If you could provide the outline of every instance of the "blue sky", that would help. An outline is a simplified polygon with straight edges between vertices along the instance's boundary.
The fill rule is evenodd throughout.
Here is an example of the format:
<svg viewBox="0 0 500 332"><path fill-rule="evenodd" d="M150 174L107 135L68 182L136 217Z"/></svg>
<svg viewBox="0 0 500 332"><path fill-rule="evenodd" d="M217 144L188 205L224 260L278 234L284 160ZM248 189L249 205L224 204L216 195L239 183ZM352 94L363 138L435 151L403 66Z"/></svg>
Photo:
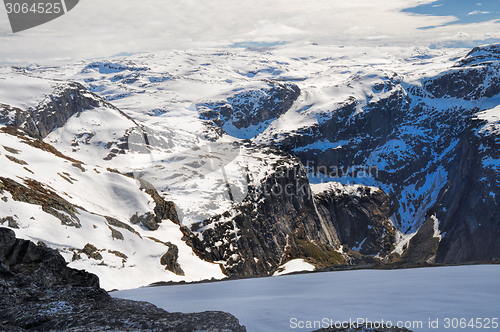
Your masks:
<svg viewBox="0 0 500 332"><path fill-rule="evenodd" d="M279 45L284 43L313 42L323 45L381 45L451 47L455 46L470 47L485 43L500 42L499 0L480 1L454 0L256 0L249 1L241 0L161 0L82 0L72 11L57 19L41 26L15 34L11 33L5 8L0 8L0 64L48 63L63 60L72 61L170 49L186 49L212 47Z"/></svg>
<svg viewBox="0 0 500 332"><path fill-rule="evenodd" d="M467 0L439 0L432 3L420 5L416 7L404 9L403 12L434 16L452 16L456 18L456 20L448 23L445 25L460 24L465 24L485 22L492 20L500 20L500 1L496 0L485 0L481 1Z"/></svg>

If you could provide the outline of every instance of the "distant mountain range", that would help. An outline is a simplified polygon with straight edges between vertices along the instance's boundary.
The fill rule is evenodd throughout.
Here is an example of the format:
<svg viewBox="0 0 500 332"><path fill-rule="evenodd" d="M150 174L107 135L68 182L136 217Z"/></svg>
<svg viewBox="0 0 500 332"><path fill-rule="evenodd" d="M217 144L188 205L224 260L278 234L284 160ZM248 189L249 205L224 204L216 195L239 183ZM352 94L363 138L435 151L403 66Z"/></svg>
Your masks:
<svg viewBox="0 0 500 332"><path fill-rule="evenodd" d="M266 276L281 272L289 261L300 261L300 266L322 269L333 265L451 263L497 260L500 256L500 212L496 196L500 196L500 45L481 46L469 51L458 49L327 47L311 45L289 49L285 46L265 51L173 51L56 66L1 67L0 72L0 224L17 230L15 235L56 248L72 267L98 274L105 289L132 288L160 281L192 281L230 276Z"/></svg>

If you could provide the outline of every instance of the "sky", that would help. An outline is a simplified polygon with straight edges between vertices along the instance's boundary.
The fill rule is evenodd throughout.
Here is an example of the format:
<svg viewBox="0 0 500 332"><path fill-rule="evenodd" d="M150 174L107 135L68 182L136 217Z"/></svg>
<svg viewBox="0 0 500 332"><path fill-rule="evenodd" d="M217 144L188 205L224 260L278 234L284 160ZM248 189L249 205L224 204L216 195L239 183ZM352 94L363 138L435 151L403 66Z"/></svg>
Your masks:
<svg viewBox="0 0 500 332"><path fill-rule="evenodd" d="M75 8L63 16L43 25L13 34L11 30L5 7L0 7L0 64L52 63L58 61L76 61L172 49L188 49L212 47L233 47L237 46L256 47L305 42L327 45L381 45L447 47L470 47L488 43L500 42L500 0L285 0L209 0L185 0L181 1L161 0L81 0Z"/></svg>

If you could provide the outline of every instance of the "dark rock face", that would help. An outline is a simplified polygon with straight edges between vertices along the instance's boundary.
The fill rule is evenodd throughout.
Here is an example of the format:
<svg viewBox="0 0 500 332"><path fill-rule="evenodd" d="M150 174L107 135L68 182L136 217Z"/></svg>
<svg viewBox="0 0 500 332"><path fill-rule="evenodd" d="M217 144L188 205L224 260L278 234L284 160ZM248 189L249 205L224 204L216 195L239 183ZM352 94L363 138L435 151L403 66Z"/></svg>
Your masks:
<svg viewBox="0 0 500 332"><path fill-rule="evenodd" d="M111 298L103 289L99 288L99 281L96 275L66 267L64 259L55 251L42 246L37 246L29 241L16 239L13 230L0 228L0 331L150 331L154 330L169 331L197 331L201 330L220 331L246 331L245 327L240 326L236 318L227 313L217 312L207 312L192 314L168 313L149 303L117 299Z"/></svg>
<svg viewBox="0 0 500 332"><path fill-rule="evenodd" d="M475 135L473 131L463 135L457 146L457 152L454 159L450 164L450 174L448 183L441 191L439 199L431 213L435 213L441 222L440 229L444 235L437 252L436 261L447 263L500 259L500 208L497 197L500 193L500 174L496 168L484 163L485 160L495 160L500 158L499 140L498 136L484 133ZM480 125L476 123L474 127Z"/></svg>
<svg viewBox="0 0 500 332"><path fill-rule="evenodd" d="M2 275L9 279L26 278L34 283L39 287L46 288L57 285L62 286L74 286L99 288L99 281L97 276L78 270L67 268L65 260L56 251L43 246L37 246L32 242L15 238L15 234L12 230L5 228L0 228L0 255L2 271ZM4 301L10 299L17 302L16 293L10 291L4 286Z"/></svg>
<svg viewBox="0 0 500 332"><path fill-rule="evenodd" d="M433 218L429 218L424 223L418 231L412 238L409 243L407 249L401 259L406 263L420 263L418 262L432 263L435 261L436 251L439 245L440 238L434 236L434 222Z"/></svg>
<svg viewBox="0 0 500 332"><path fill-rule="evenodd" d="M288 156L291 164L279 166L276 171L263 180L259 187L250 187L248 197L235 207L234 213L229 212L212 218L202 223L193 225L190 229L182 227L185 239L200 257L208 261L217 262L223 261L226 273L230 275L263 276L271 274L280 265L294 258L309 258L316 264L323 267L343 262L343 257L333 250L339 248L340 244L335 227L331 222L322 219L318 214L304 166L292 156Z"/></svg>
<svg viewBox="0 0 500 332"><path fill-rule="evenodd" d="M360 102L352 97L339 104L338 108L329 112L325 112L320 116L317 124L299 129L276 137L272 143L285 150L293 153L299 157L304 164L326 174L331 173L333 166L344 169L337 172L341 178L343 171L347 172L348 168L354 165L362 165L369 156L372 149L378 145L382 145L390 139L389 135L403 122L402 115L409 108L410 102L406 93L400 86L396 86L390 79L387 84L391 88L389 97L368 104L363 108L364 112L354 115ZM339 143L340 148L335 148L323 150L316 148L309 148L308 145L321 141L327 143Z"/></svg>
<svg viewBox="0 0 500 332"><path fill-rule="evenodd" d="M295 84L275 82L268 82L270 88L258 90L252 90L236 94L225 101L202 103L196 106L200 111L200 115L201 119L206 120L220 127L224 128L224 124L233 124L237 129L246 128L252 125L258 125L269 120L277 118L288 111L300 94L300 90Z"/></svg>
<svg viewBox="0 0 500 332"><path fill-rule="evenodd" d="M445 97L460 98L467 100L473 99L476 100L484 97L489 98L500 92L500 79L496 74L498 71L498 65L488 65L464 69L453 68L448 72L438 77L425 82L424 85L425 90L430 93L435 98L441 98ZM487 79L492 79L489 85L482 85Z"/></svg>
<svg viewBox="0 0 500 332"><path fill-rule="evenodd" d="M478 100L482 98L490 98L500 93L500 78L498 74L500 55L500 44L477 47L471 50L465 57L458 61L456 65L437 77L426 80L423 84L424 89L426 93L430 93L433 98L441 98L445 97L462 98L465 100Z"/></svg>
<svg viewBox="0 0 500 332"><path fill-rule="evenodd" d="M389 198L383 191L364 186L357 186L357 192L348 192L346 188L353 187L338 185L338 192L332 189L319 193L312 193L305 167L295 158L281 152L285 159L257 186L248 188L249 194L245 200L234 207L234 211L229 211L198 224L194 224L190 228L183 226L184 239L202 259L222 264L226 274L242 276L264 276L273 274L279 266L293 259L301 258L321 269L328 266L343 264L373 263L379 259L368 256L379 254L382 258L394 249L395 237L395 230L390 220L391 211ZM360 253L347 249L361 246ZM345 247L344 254L340 248Z"/></svg>
<svg viewBox="0 0 500 332"><path fill-rule="evenodd" d="M487 64L493 61L500 60L500 44L493 44L491 45L487 45L475 47L462 59L456 64L456 67L463 67L483 64L485 63Z"/></svg>
<svg viewBox="0 0 500 332"><path fill-rule="evenodd" d="M176 274L176 275L183 276L185 275L179 263L178 264L179 251L177 246L169 242L168 242L164 244L169 247L169 248L167 252L162 256L160 260L160 264L165 266L165 269L170 271Z"/></svg>
<svg viewBox="0 0 500 332"><path fill-rule="evenodd" d="M156 230L159 228L159 224L164 220L168 219L175 223L179 224L179 217L178 217L174 202L170 201L166 201L163 197L160 196L154 187L145 180L139 179L141 189L145 190L147 194L151 196L155 203L154 214L150 212L143 215L138 215L136 214L131 217L130 221L132 224L136 224L141 223L145 227L150 230Z"/></svg>
<svg viewBox="0 0 500 332"><path fill-rule="evenodd" d="M358 252L364 255L378 255L384 257L394 249L395 237L395 229L390 220L392 212L390 208L390 199L383 191L379 190L374 192L368 187L358 186L355 193L347 193L340 185L315 195L315 199L318 211L326 220L330 220L335 226L340 241L352 248L359 247Z"/></svg>
<svg viewBox="0 0 500 332"><path fill-rule="evenodd" d="M0 111L3 115L0 118L0 124L22 128L32 136L38 138L44 138L54 129L58 127L62 127L71 116L86 109L100 106L104 101L99 97L90 92L82 85L75 82L73 82L62 85L55 86L55 92L33 109L23 110L6 105L0 104ZM14 116L9 117L8 113L13 113Z"/></svg>
<svg viewBox="0 0 500 332"><path fill-rule="evenodd" d="M494 259L500 257L500 222L498 202L500 191L500 176L498 167L500 140L498 130L481 131L486 122L476 118L483 104L484 110L493 107L490 98L500 93L499 57L499 45L491 45L474 49L453 67L434 77L422 79L419 85L409 84L397 76L385 78L384 84L373 86L374 93L384 92L383 96L375 101L350 98L336 108L319 115L317 124L297 129L288 133L278 133L267 142L297 155L311 172L358 183L360 171L365 171L367 167L376 167L370 183L384 190L389 197L395 226L404 233L417 231L434 214L440 222L439 229L444 234L433 259L439 263L455 263ZM326 149L316 148L318 142L338 146ZM348 234L338 234L342 242L348 241Z"/></svg>

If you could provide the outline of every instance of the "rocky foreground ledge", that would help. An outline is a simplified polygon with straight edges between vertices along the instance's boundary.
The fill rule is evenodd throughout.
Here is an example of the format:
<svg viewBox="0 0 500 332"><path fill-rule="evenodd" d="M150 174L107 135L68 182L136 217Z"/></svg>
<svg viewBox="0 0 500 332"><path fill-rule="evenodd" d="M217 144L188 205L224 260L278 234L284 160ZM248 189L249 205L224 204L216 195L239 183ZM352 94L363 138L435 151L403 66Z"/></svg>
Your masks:
<svg viewBox="0 0 500 332"><path fill-rule="evenodd" d="M112 298L107 292L99 287L99 280L96 275L67 267L64 259L55 250L47 248L43 243L36 244L26 240L16 239L13 231L6 228L0 228L0 331L176 331L245 332L246 328L240 325L237 319L228 313L218 312L208 312L188 314L167 312L149 303Z"/></svg>

